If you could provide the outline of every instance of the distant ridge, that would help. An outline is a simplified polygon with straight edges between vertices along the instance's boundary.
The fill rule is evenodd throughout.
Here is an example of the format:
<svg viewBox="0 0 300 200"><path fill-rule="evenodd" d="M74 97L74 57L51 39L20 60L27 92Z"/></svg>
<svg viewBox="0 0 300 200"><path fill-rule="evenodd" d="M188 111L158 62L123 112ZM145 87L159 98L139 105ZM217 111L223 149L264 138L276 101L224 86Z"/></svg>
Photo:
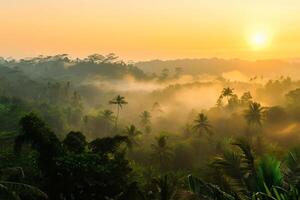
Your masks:
<svg viewBox="0 0 300 200"><path fill-rule="evenodd" d="M175 70L175 68L180 67L183 69L183 73L192 75L203 74L220 75L225 72L232 71L236 70L248 75L271 75L274 73L282 75L290 76L294 75L296 71L300 73L300 62L295 61L286 61L277 59L263 60L250 61L238 59L232 59L210 58L203 58L199 59L186 59L164 60L154 60L139 62L135 65L144 71L144 72L149 73L159 73L165 68L171 72Z"/></svg>

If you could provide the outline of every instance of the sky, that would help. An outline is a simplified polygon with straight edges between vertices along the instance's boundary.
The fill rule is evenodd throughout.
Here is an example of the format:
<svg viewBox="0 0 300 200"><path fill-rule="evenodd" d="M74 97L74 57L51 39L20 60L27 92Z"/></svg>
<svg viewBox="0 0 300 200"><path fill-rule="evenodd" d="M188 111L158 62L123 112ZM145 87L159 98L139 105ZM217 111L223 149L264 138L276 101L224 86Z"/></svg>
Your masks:
<svg viewBox="0 0 300 200"><path fill-rule="evenodd" d="M6 57L30 57L38 55L50 55L66 53L74 57L83 57L95 53L104 54L115 53L125 60L135 60L215 57L227 58L254 59L287 59L300 57L300 0L162 0L0 0L0 55ZM255 44L256 40L262 44Z"/></svg>

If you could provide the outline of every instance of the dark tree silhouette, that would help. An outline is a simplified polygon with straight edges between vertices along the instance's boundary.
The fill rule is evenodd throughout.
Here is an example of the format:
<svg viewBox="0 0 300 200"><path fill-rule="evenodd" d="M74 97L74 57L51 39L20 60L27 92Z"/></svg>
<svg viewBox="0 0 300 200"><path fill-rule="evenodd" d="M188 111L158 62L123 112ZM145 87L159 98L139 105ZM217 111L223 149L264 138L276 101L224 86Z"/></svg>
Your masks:
<svg viewBox="0 0 300 200"><path fill-rule="evenodd" d="M211 128L213 127L210 124L206 115L202 113L200 113L194 121L194 124L193 129L197 131L199 135L201 135L205 133L207 134L211 134L212 132Z"/></svg>
<svg viewBox="0 0 300 200"><path fill-rule="evenodd" d="M87 144L86 138L85 137L81 132L77 132L71 131L66 137L63 141L63 146L69 151L75 153L80 153L84 152L85 148Z"/></svg>
<svg viewBox="0 0 300 200"><path fill-rule="evenodd" d="M248 124L248 125L261 126L262 126L262 122L264 115L265 108L260 105L260 104L256 102L252 102L251 104L250 102L248 109L246 110L244 115L246 120Z"/></svg>
<svg viewBox="0 0 300 200"><path fill-rule="evenodd" d="M168 162L170 161L172 155L170 147L167 144L167 136L162 135L156 138L156 143L151 145L151 146L154 151L154 157L157 158L158 158L159 165L160 167L160 171L162 172L166 170Z"/></svg>
<svg viewBox="0 0 300 200"><path fill-rule="evenodd" d="M117 114L115 122L115 127L117 127L118 120L119 116L120 109L122 109L123 105L125 105L129 103L125 101L125 97L119 95L115 97L115 98L110 101L109 100L109 104L113 104L117 106Z"/></svg>
<svg viewBox="0 0 300 200"><path fill-rule="evenodd" d="M134 125L131 125L125 128L125 133L128 138L127 143L128 148L131 149L135 146L133 145L138 145L138 143L136 137L137 137L143 133L137 129Z"/></svg>

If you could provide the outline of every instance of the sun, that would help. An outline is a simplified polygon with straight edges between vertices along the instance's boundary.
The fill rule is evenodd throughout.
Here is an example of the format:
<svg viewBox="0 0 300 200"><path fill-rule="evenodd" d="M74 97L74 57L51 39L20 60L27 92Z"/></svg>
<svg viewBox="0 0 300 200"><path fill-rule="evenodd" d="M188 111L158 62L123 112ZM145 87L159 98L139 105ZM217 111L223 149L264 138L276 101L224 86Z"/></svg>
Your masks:
<svg viewBox="0 0 300 200"><path fill-rule="evenodd" d="M264 32L256 32L252 34L250 40L250 45L255 49L261 49L266 47L268 43L268 37L266 33Z"/></svg>

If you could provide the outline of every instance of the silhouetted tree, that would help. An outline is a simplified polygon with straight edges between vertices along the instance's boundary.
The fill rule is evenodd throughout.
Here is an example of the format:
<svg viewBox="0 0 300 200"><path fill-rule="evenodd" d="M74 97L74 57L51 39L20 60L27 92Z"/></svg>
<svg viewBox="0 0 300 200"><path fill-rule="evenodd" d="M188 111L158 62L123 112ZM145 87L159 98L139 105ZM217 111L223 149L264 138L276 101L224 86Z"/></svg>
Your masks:
<svg viewBox="0 0 300 200"><path fill-rule="evenodd" d="M106 154L111 153L115 153L118 149L121 144L124 143L128 142L128 137L126 136L121 136L117 135L113 137L99 138L98 138L92 141L88 144L89 149L94 153Z"/></svg>
<svg viewBox="0 0 300 200"><path fill-rule="evenodd" d="M141 115L140 116L140 124L143 126L145 133L149 134L151 131L151 115L149 111L143 111Z"/></svg>
<svg viewBox="0 0 300 200"><path fill-rule="evenodd" d="M248 104L252 102L252 96L250 92L246 92L244 93L243 94L240 99L241 100L241 104L244 105L250 105Z"/></svg>
<svg viewBox="0 0 300 200"><path fill-rule="evenodd" d="M127 145L129 149L132 149L134 145L136 145L139 143L136 141L136 137L142 134L142 132L137 129L134 125L131 125L125 128L125 133L128 138Z"/></svg>
<svg viewBox="0 0 300 200"><path fill-rule="evenodd" d="M38 164L43 174L46 183L45 188L46 186L45 192L46 190L51 198L58 198L56 190L54 186L52 186L56 184L56 163L55 158L60 155L61 155L62 151L62 146L60 142L56 136L37 115L33 113L29 113L23 117L20 121L21 130L21 134L15 139L15 151L18 156L22 149L22 145L25 143L30 143L33 149L39 153L38 160Z"/></svg>
<svg viewBox="0 0 300 200"><path fill-rule="evenodd" d="M252 102L251 104L250 102L248 109L246 110L244 115L246 120L248 124L249 125L253 125L262 126L263 115L264 113L265 108L260 105L260 104L256 102Z"/></svg>
<svg viewBox="0 0 300 200"><path fill-rule="evenodd" d="M80 153L84 152L85 148L87 144L86 138L85 137L81 132L77 132L71 131L66 137L63 141L63 144L66 149L71 152L76 153Z"/></svg>
<svg viewBox="0 0 300 200"><path fill-rule="evenodd" d="M199 135L202 135L204 133L211 134L212 132L211 128L213 127L210 124L206 115L202 113L200 113L194 121L194 127L193 125L194 130L198 132Z"/></svg>
<svg viewBox="0 0 300 200"><path fill-rule="evenodd" d="M228 87L227 88L223 88L221 96L222 94L223 97L227 97L228 98L232 96L233 94L233 90L235 89Z"/></svg>
<svg viewBox="0 0 300 200"><path fill-rule="evenodd" d="M156 138L156 143L151 145L151 146L154 151L154 156L159 159L158 160L160 168L161 173L162 172L166 169L167 165L167 164L170 160L172 154L171 151L170 147L167 144L167 136L164 136L162 135Z"/></svg>
<svg viewBox="0 0 300 200"><path fill-rule="evenodd" d="M119 115L120 108L121 110L124 104L125 105L129 103L125 101L125 97L119 95L118 94L115 98L110 101L109 100L109 104L113 104L117 106L117 114L115 122L115 126L117 127L117 126Z"/></svg>

